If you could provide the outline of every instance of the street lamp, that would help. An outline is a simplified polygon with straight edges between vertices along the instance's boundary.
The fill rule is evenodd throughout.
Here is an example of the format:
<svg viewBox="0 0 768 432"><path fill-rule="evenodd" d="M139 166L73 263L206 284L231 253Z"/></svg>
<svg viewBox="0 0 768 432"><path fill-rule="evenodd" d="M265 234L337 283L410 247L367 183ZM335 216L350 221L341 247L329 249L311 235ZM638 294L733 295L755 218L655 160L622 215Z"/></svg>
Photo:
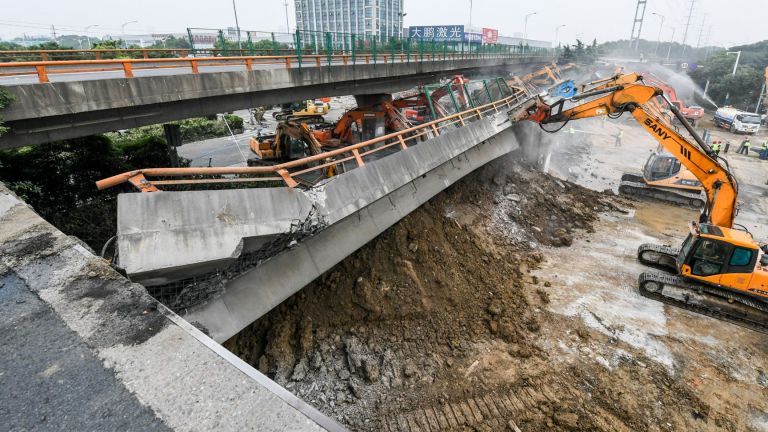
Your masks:
<svg viewBox="0 0 768 432"><path fill-rule="evenodd" d="M467 30L471 31L472 25L472 14L473 4L473 0L469 0L470 5L469 14L469 29Z"/></svg>
<svg viewBox="0 0 768 432"><path fill-rule="evenodd" d="M127 48L125 37L125 27L130 24L137 23L139 22L137 21L128 21L130 22L123 23L121 26L121 31L123 43L123 48Z"/></svg>
<svg viewBox="0 0 768 432"><path fill-rule="evenodd" d="M399 20L399 38L401 39L403 38L404 18L407 14L407 13L400 12L399 14L398 12Z"/></svg>
<svg viewBox="0 0 768 432"><path fill-rule="evenodd" d="M559 46L559 42L558 44L559 38L558 36L560 28L564 27L567 25L563 24L558 26L555 29L555 41L554 41L557 46Z"/></svg>
<svg viewBox="0 0 768 432"><path fill-rule="evenodd" d="M88 44L88 48L89 50L92 49L91 40L90 42L89 33L89 29L94 27L98 27L98 25L88 25L90 26L86 26L85 29L84 29Z"/></svg>
<svg viewBox="0 0 768 432"><path fill-rule="evenodd" d="M668 49L667 55L666 58L666 62L668 63L670 58L671 50L674 39L676 28L672 27L669 28L672 30L672 34L670 39L670 43Z"/></svg>
<svg viewBox="0 0 768 432"><path fill-rule="evenodd" d="M234 15L236 26L237 37L238 45L239 55L242 55L241 37L239 24L235 0L232 0Z"/></svg>
<svg viewBox="0 0 768 432"><path fill-rule="evenodd" d="M661 18L661 19L658 36L657 39L657 44L654 52L654 56L657 56L658 51L661 41L661 37L663 26L664 26L665 16L661 14L653 12L652 15L655 15Z"/></svg>
<svg viewBox="0 0 768 432"><path fill-rule="evenodd" d="M732 76L736 76L735 75L740 59L741 51L737 51L733 52L726 52L726 55L736 54L737 55L735 63L732 72ZM729 97L730 95L729 91L728 91L725 96L724 105L728 104Z"/></svg>
<svg viewBox="0 0 768 432"><path fill-rule="evenodd" d="M529 17L530 17L537 14L537 12L533 12L526 15L525 16L524 33L524 37L527 41L528 34L527 36L527 26Z"/></svg>
<svg viewBox="0 0 768 432"><path fill-rule="evenodd" d="M288 1L286 0L284 2L285 13L286 21L286 25L287 33L290 33L289 19L288 10ZM298 30L298 26L297 24L297 28Z"/></svg>
<svg viewBox="0 0 768 432"><path fill-rule="evenodd" d="M526 15L525 14L524 25L524 35L525 43L523 46L523 54L525 54L525 48L527 44L528 39L527 38L527 29L528 21L529 17L530 17L537 14L537 12L533 12Z"/></svg>

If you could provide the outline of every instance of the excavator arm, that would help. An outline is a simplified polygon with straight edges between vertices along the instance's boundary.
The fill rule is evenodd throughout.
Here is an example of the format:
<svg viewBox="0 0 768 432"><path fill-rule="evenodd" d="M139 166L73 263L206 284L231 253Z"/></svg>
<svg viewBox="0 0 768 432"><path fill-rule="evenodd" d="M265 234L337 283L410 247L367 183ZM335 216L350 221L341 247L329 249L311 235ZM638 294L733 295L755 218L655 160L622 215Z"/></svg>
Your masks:
<svg viewBox="0 0 768 432"><path fill-rule="evenodd" d="M695 143L691 142L676 131L644 105L657 96L663 96L663 92L658 88L637 84L605 87L576 96L568 101L576 102L600 96L567 109L563 109L565 99L544 108L540 107L538 112L526 117L541 124L566 123L572 120L602 116L617 116L624 112L630 112L634 119L667 151L676 157L684 166L690 170L701 183L707 195L708 203L702 214L701 221L728 228L732 228L736 210L737 184L731 173L716 160L716 156L712 150L698 135L688 123L676 107L667 101L673 113L694 138ZM510 111L510 117L520 117L520 113Z"/></svg>

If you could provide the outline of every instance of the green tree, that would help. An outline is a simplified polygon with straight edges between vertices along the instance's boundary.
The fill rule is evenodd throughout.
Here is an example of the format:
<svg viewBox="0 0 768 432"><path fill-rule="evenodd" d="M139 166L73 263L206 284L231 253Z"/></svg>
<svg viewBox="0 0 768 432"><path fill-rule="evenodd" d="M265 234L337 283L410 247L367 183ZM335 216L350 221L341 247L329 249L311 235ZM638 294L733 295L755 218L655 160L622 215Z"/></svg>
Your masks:
<svg viewBox="0 0 768 432"><path fill-rule="evenodd" d="M95 181L124 171L152 166L170 166L172 156L164 138L153 136L137 137L118 145L106 136L99 135L79 138L0 152L0 179L43 217L67 234L76 236L97 251L116 231L116 194L131 188L116 188L104 191L96 190ZM180 166L188 166L189 161L181 159Z"/></svg>
<svg viewBox="0 0 768 432"><path fill-rule="evenodd" d="M4 89L5 88L0 87L0 110L8 106L14 100L14 96ZM3 125L3 120L1 115L0 118L0 136L4 135L9 129Z"/></svg>

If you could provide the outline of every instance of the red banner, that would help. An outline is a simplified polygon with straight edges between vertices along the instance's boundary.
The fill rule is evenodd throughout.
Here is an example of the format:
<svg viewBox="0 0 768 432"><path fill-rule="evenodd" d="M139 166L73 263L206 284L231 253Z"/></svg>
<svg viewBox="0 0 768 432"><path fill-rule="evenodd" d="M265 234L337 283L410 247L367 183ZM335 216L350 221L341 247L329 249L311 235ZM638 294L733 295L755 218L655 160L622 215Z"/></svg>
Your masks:
<svg viewBox="0 0 768 432"><path fill-rule="evenodd" d="M483 43L488 44L494 44L498 42L498 29L483 28Z"/></svg>

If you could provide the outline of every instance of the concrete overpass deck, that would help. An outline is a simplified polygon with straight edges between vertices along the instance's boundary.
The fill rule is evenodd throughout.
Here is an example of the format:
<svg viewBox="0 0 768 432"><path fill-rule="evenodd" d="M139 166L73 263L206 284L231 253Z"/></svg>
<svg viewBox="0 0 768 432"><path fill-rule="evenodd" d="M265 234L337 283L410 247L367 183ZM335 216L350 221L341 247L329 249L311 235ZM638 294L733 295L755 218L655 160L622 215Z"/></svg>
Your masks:
<svg viewBox="0 0 768 432"><path fill-rule="evenodd" d="M80 79L34 84L12 84L5 87L16 99L0 113L11 131L0 138L0 149L36 144L223 112L325 96L361 95L394 93L421 84L433 83L446 75L463 74L470 76L491 75L495 72L507 73L531 68L551 61L551 57L539 55L511 55L461 59L435 59L431 61L392 62L377 64L335 64L318 67L290 67L271 65L266 66L234 64L210 66L196 65L197 73L184 73L184 68L155 69L151 72L133 68L131 78L111 78L112 74L126 71L78 72ZM160 59L179 65L180 59Z"/></svg>

